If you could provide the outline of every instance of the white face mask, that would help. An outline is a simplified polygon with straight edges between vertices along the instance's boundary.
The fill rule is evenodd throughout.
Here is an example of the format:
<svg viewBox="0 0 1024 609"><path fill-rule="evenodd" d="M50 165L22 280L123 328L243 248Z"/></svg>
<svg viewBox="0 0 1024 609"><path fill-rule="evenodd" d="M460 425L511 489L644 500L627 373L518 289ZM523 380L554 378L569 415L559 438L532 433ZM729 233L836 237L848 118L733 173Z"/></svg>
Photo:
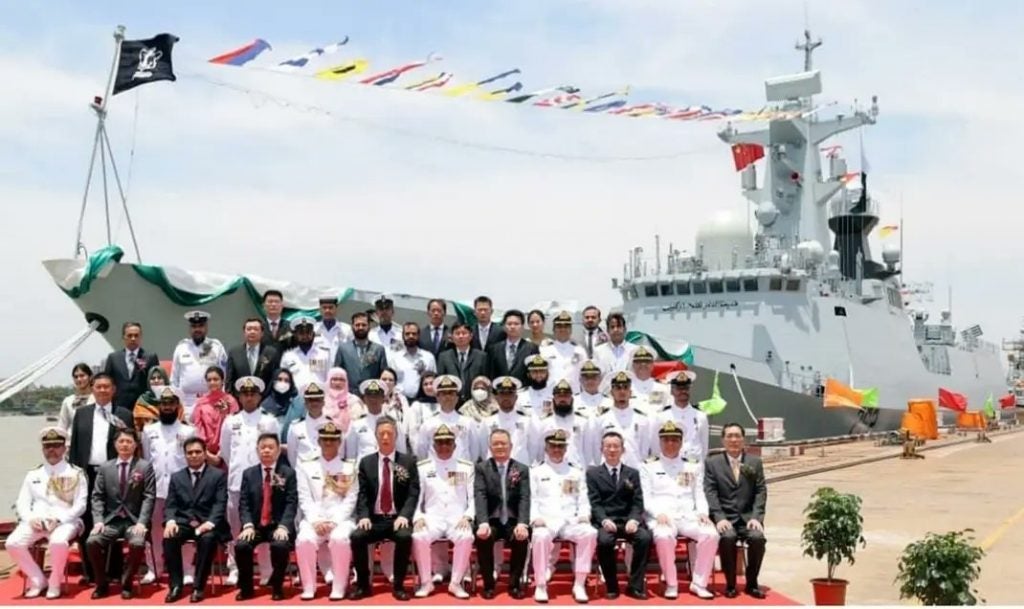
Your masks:
<svg viewBox="0 0 1024 609"><path fill-rule="evenodd" d="M486 389L473 389L471 393L472 396L475 401L480 402L486 401L489 395Z"/></svg>
<svg viewBox="0 0 1024 609"><path fill-rule="evenodd" d="M152 393L157 394L161 388L162 389L165 385L161 382L157 382L159 383L150 383L149 387Z"/></svg>
<svg viewBox="0 0 1024 609"><path fill-rule="evenodd" d="M279 393L286 393L290 390L291 386L287 381L276 381L274 384L274 390Z"/></svg>

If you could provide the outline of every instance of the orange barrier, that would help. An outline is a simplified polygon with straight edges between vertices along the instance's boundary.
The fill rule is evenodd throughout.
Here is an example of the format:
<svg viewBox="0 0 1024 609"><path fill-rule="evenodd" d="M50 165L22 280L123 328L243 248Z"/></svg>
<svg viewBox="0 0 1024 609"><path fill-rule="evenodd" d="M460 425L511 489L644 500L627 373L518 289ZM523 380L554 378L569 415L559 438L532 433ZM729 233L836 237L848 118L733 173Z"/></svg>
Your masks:
<svg viewBox="0 0 1024 609"><path fill-rule="evenodd" d="M983 413L978 411L970 411L963 413L958 413L957 418L957 426L959 429L970 430L984 430L987 426L987 422Z"/></svg>
<svg viewBox="0 0 1024 609"><path fill-rule="evenodd" d="M924 427L923 432L919 437L933 440L938 439L938 429L936 409L934 400L928 399L913 399L908 401L908 412L913 414L920 418Z"/></svg>
<svg viewBox="0 0 1024 609"><path fill-rule="evenodd" d="M929 435L930 431L926 421L923 420L919 414L912 412L907 412L903 414L901 425L901 431L908 431L912 437L927 439L931 439Z"/></svg>

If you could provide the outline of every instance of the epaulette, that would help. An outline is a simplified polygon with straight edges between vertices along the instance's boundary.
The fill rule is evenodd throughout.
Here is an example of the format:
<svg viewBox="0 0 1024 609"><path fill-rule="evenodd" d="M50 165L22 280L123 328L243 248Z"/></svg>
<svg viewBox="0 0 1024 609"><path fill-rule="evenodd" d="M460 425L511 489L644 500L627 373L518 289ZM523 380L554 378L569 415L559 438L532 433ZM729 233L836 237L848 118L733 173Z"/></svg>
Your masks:
<svg viewBox="0 0 1024 609"><path fill-rule="evenodd" d="M304 414L300 416L292 422L293 424L295 423L304 421L306 418L306 414Z"/></svg>
<svg viewBox="0 0 1024 609"><path fill-rule="evenodd" d="M544 419L554 416L553 410L543 415L541 418Z"/></svg>
<svg viewBox="0 0 1024 609"><path fill-rule="evenodd" d="M661 458L658 456L652 456L645 460L646 463L652 463L656 462Z"/></svg>
<svg viewBox="0 0 1024 609"><path fill-rule="evenodd" d="M300 457L300 461L306 463L316 461L320 459L321 455L313 453L304 457Z"/></svg>
<svg viewBox="0 0 1024 609"><path fill-rule="evenodd" d="M577 410L573 413L577 416L585 418L589 418L589 415L585 412L581 410Z"/></svg>
<svg viewBox="0 0 1024 609"><path fill-rule="evenodd" d="M634 407L632 410L637 414L644 415L642 416L647 416L646 413L646 412L639 408Z"/></svg>
<svg viewBox="0 0 1024 609"><path fill-rule="evenodd" d="M521 410L515 410L514 412L519 415L524 416L529 416L525 411Z"/></svg>
<svg viewBox="0 0 1024 609"><path fill-rule="evenodd" d="M472 466L474 465L472 461L467 460L463 459L458 459L457 461L465 465Z"/></svg>
<svg viewBox="0 0 1024 609"><path fill-rule="evenodd" d="M597 414L599 415L603 415L609 411L611 409L606 405L602 404L597 407Z"/></svg>
<svg viewBox="0 0 1024 609"><path fill-rule="evenodd" d="M362 419L367 417L368 415L369 414L365 412L356 417L356 420Z"/></svg>
<svg viewBox="0 0 1024 609"><path fill-rule="evenodd" d="M417 466L429 464L432 460L429 458L427 458L417 462Z"/></svg>
<svg viewBox="0 0 1024 609"><path fill-rule="evenodd" d="M662 408L662 411L667 411L671 410L672 406L673 405L667 405Z"/></svg>

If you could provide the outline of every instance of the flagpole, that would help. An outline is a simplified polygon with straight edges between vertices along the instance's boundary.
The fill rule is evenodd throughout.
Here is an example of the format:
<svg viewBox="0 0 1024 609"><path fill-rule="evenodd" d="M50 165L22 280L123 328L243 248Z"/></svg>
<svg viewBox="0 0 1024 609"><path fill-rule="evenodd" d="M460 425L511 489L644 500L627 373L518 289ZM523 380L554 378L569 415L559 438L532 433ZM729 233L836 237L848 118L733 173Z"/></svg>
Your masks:
<svg viewBox="0 0 1024 609"><path fill-rule="evenodd" d="M121 48L124 38L125 26L118 25L113 34L115 42L115 49L103 97L94 100L91 106L97 116L97 122L87 177L84 189L77 230L75 248L72 257L77 258L79 254L84 248L82 237L86 207L97 154L104 143L103 135L105 131L104 125L107 103L118 67ZM109 208L107 214L107 223L108 241L110 240L109 213ZM104 180L105 178L105 162L104 164Z"/></svg>

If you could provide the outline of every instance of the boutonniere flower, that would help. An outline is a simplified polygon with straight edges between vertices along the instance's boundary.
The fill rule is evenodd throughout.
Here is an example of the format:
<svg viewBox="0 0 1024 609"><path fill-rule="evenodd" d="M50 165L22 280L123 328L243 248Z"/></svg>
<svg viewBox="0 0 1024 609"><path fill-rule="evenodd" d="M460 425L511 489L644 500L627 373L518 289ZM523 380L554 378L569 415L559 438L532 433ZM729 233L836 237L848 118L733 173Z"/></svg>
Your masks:
<svg viewBox="0 0 1024 609"><path fill-rule="evenodd" d="M265 356L260 356L258 363L260 367L265 366L269 364L269 360L270 359Z"/></svg>
<svg viewBox="0 0 1024 609"><path fill-rule="evenodd" d="M284 477L276 473L273 473L271 479L271 484L272 488L284 489L286 481Z"/></svg>
<svg viewBox="0 0 1024 609"><path fill-rule="evenodd" d="M623 481L623 485L626 489L630 490L634 490L634 485L631 480L630 481L628 478Z"/></svg>
<svg viewBox="0 0 1024 609"><path fill-rule="evenodd" d="M137 370L144 370L146 366L147 362L145 358L140 357L135 360L136 371Z"/></svg>
<svg viewBox="0 0 1024 609"><path fill-rule="evenodd" d="M749 464L743 463L740 468L740 474L744 477L750 480L754 480L756 476L756 472Z"/></svg>
<svg viewBox="0 0 1024 609"><path fill-rule="evenodd" d="M142 484L144 477L143 472L137 470L132 472L130 480L130 486L134 488Z"/></svg>
<svg viewBox="0 0 1024 609"><path fill-rule="evenodd" d="M408 481L410 476L408 470L404 467L400 465L396 465L394 472L394 475L397 481L402 482Z"/></svg>
<svg viewBox="0 0 1024 609"><path fill-rule="evenodd" d="M516 486L520 482L521 476L519 469L510 469L508 475L508 486Z"/></svg>

